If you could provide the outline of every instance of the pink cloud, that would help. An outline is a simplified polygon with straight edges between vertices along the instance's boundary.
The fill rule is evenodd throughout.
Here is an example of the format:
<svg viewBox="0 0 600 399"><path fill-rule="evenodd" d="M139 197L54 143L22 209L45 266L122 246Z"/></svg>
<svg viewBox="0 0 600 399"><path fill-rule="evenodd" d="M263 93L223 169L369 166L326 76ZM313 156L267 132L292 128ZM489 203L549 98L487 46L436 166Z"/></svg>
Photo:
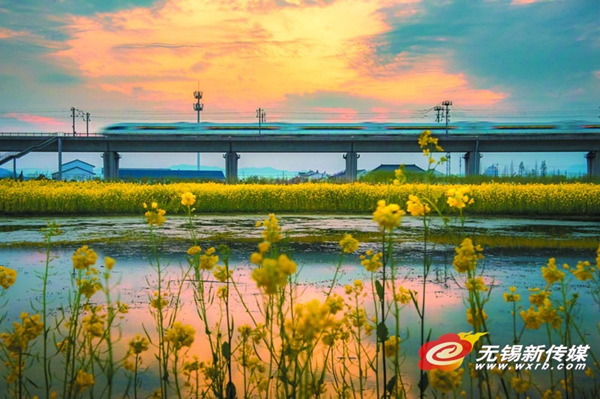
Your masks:
<svg viewBox="0 0 600 399"><path fill-rule="evenodd" d="M352 122L357 120L358 113L355 109L349 108L327 107L318 107L320 108L315 108L315 112L321 112L327 114L327 119L324 120L324 122L329 122L333 123L338 122Z"/></svg>
<svg viewBox="0 0 600 399"><path fill-rule="evenodd" d="M540 2L553 1L551 0L512 0L511 5L522 5L535 3Z"/></svg>
<svg viewBox="0 0 600 399"><path fill-rule="evenodd" d="M19 32L4 28L0 28L0 39L5 39L15 37L20 35L20 33Z"/></svg>
<svg viewBox="0 0 600 399"><path fill-rule="evenodd" d="M19 121L42 127L49 128L63 128L66 124L65 120L61 120L53 118L36 115L17 113L8 113L5 117L15 119Z"/></svg>

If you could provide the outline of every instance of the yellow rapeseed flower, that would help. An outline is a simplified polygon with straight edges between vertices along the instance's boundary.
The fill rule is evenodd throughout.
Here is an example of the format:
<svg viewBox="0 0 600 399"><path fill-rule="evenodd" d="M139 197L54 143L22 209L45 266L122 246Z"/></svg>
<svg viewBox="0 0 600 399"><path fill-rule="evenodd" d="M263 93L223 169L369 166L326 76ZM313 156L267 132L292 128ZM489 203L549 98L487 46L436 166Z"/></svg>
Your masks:
<svg viewBox="0 0 600 399"><path fill-rule="evenodd" d="M343 310L344 306L344 302L343 297L337 294L334 294L328 298L326 303L329 307L329 309L330 313L334 315L340 311Z"/></svg>
<svg viewBox="0 0 600 399"><path fill-rule="evenodd" d="M358 249L359 245L359 241L354 238L353 238L351 234L345 234L343 239L339 241L339 243L345 253L352 253L356 251Z"/></svg>
<svg viewBox="0 0 600 399"><path fill-rule="evenodd" d="M221 286L217 289L216 295L219 299L226 300L224 299L228 297L228 287L226 286Z"/></svg>
<svg viewBox="0 0 600 399"><path fill-rule="evenodd" d="M281 232L281 227L280 227L277 219L274 214L269 214L268 218L261 222L257 222L256 225L257 227L264 226L265 229L263 230L262 235L265 241L272 243L276 243L282 239Z"/></svg>
<svg viewBox="0 0 600 399"><path fill-rule="evenodd" d="M28 344L42 333L44 326L41 320L41 315L29 315L29 313L24 312L20 314L21 323L13 322L13 333L2 333L0 336L3 342L3 346L10 352L14 353L18 353L26 351Z"/></svg>
<svg viewBox="0 0 600 399"><path fill-rule="evenodd" d="M187 254L191 256L199 255L201 252L201 247L197 246L192 246L187 250Z"/></svg>
<svg viewBox="0 0 600 399"><path fill-rule="evenodd" d="M163 309L167 306L169 302L166 298L169 294L167 293L162 293L162 295L159 295L158 291L156 291L151 299L150 304L151 307L157 309Z"/></svg>
<svg viewBox="0 0 600 399"><path fill-rule="evenodd" d="M371 272L375 272L383 266L383 262L382 264L381 259L383 257L383 253L375 253L377 254L373 254L369 257L366 255L361 256L361 265L364 266L367 271Z"/></svg>
<svg viewBox="0 0 600 399"><path fill-rule="evenodd" d="M185 193L181 195L181 200L182 198L181 204L185 206L192 206L195 202L197 197L190 192L185 192Z"/></svg>
<svg viewBox="0 0 600 399"><path fill-rule="evenodd" d="M294 318L286 320L286 327L292 332L294 337L304 342L313 342L325 330L333 326L334 322L329 316L330 309L327 303L321 303L317 298L304 304L296 304L294 308Z"/></svg>
<svg viewBox="0 0 600 399"><path fill-rule="evenodd" d="M93 374L89 373L87 373L83 370L79 370L77 374L76 381L76 383L78 387L81 392L85 391L87 388L95 384L95 382Z"/></svg>
<svg viewBox="0 0 600 399"><path fill-rule="evenodd" d="M553 307L552 302L548 299L546 299L542 307L538 308L538 312L542 322L550 324L554 329L559 329L562 323L562 319L559 315L557 309Z"/></svg>
<svg viewBox="0 0 600 399"><path fill-rule="evenodd" d="M510 293L503 293L503 295L505 302L519 302L521 301L521 297L520 294L517 294L515 293L516 287L510 287Z"/></svg>
<svg viewBox="0 0 600 399"><path fill-rule="evenodd" d="M91 278L81 279L82 280L76 279L76 283L79 288L80 293L89 299L99 291L103 288L96 276L92 276Z"/></svg>
<svg viewBox="0 0 600 399"><path fill-rule="evenodd" d="M407 179L403 172L404 165L401 165L399 169L397 169L394 171L395 175L395 179L393 180L393 184L397 186L402 184L406 183Z"/></svg>
<svg viewBox="0 0 600 399"><path fill-rule="evenodd" d="M108 270L112 270L115 264L116 264L116 260L114 258L110 257L106 256L108 257L105 257L105 266Z"/></svg>
<svg viewBox="0 0 600 399"><path fill-rule="evenodd" d="M129 353L134 354L139 354L149 349L149 340L145 337L144 337L139 334L138 333L135 337L130 340L129 345Z"/></svg>
<svg viewBox="0 0 600 399"><path fill-rule="evenodd" d="M91 249L90 250L86 244L75 251L72 257L73 267L79 270L88 268L96 263L98 257L96 253Z"/></svg>
<svg viewBox="0 0 600 399"><path fill-rule="evenodd" d="M407 304L412 301L410 290L407 289L402 286L400 286L398 290L398 292L394 297L395 301L400 303L403 304Z"/></svg>
<svg viewBox="0 0 600 399"><path fill-rule="evenodd" d="M465 273L470 270L475 270L478 261L484 257L480 252L484 251L479 245L475 246L470 238L465 238L461 244L461 246L455 248L456 254L454 258L453 263L456 271L460 273Z"/></svg>
<svg viewBox="0 0 600 399"><path fill-rule="evenodd" d="M422 203L418 197L414 195L409 195L409 199L406 203L407 207L407 211L414 217L420 216L424 216L430 212L430 208L428 204Z"/></svg>
<svg viewBox="0 0 600 399"><path fill-rule="evenodd" d="M377 208L373 214L373 221L378 223L382 231L391 231L400 225L402 216L404 216L405 212L401 210L397 204L393 204L387 205L385 200L381 200L377 202Z"/></svg>
<svg viewBox="0 0 600 399"><path fill-rule="evenodd" d="M17 274L16 270L4 266L0 266L0 286L1 286L5 289L7 289L14 284L16 280Z"/></svg>
<svg viewBox="0 0 600 399"><path fill-rule="evenodd" d="M467 322L473 326L475 327L479 327L483 325L483 323L488 317L486 313L482 308L481 312L481 316L479 310L475 310L474 315L472 309L468 308L467 311Z"/></svg>
<svg viewBox="0 0 600 399"><path fill-rule="evenodd" d="M196 355L194 355L192 361L185 361L183 365L183 371L184 375L189 376L192 372L197 371L200 369L200 363L201 363Z"/></svg>
<svg viewBox="0 0 600 399"><path fill-rule="evenodd" d="M522 393L526 392L529 388L531 384L529 380L523 379L517 377L513 377L511 381L511 384L513 388L514 388L516 393Z"/></svg>
<svg viewBox="0 0 600 399"><path fill-rule="evenodd" d="M430 149L434 149L441 152L443 151L443 148L438 145L438 138L433 138L430 130L424 130L420 135L418 141L419 145L423 151L424 156L429 156Z"/></svg>
<svg viewBox="0 0 600 399"><path fill-rule="evenodd" d="M151 226L153 225L160 226L166 221L165 215L166 211L162 209L159 209L157 203L153 202L152 205L152 209L147 211L145 214L146 219L148 224Z"/></svg>
<svg viewBox="0 0 600 399"><path fill-rule="evenodd" d="M447 197L448 197L447 202L449 206L453 208L460 209L465 208L466 206L474 203L474 200L467 195L470 191L470 187L466 186L461 186L463 187L449 189L446 193Z"/></svg>
<svg viewBox="0 0 600 399"><path fill-rule="evenodd" d="M544 399L562 399L563 397L562 392L558 390L554 391L554 392L550 389L549 389L545 391L541 398Z"/></svg>
<svg viewBox="0 0 600 399"><path fill-rule="evenodd" d="M591 266L590 261L579 261L575 269L571 269L571 273L580 281L585 281L590 280L594 278L594 272L596 271L595 267Z"/></svg>
<svg viewBox="0 0 600 399"><path fill-rule="evenodd" d="M551 285L558 281L563 281L565 277L565 273L557 269L556 262L555 258L550 258L547 267L541 267L542 275L545 279L549 285Z"/></svg>
<svg viewBox="0 0 600 399"><path fill-rule="evenodd" d="M429 381L432 388L442 392L449 392L459 388L462 384L462 379L464 372L464 368L459 368L459 369L450 371L446 371L439 369L434 369L430 371L429 376Z"/></svg>
<svg viewBox="0 0 600 399"><path fill-rule="evenodd" d="M395 357L397 354L400 348L400 337L395 336L397 335L392 335L385 341L384 346L384 351L385 357Z"/></svg>
<svg viewBox="0 0 600 399"><path fill-rule="evenodd" d="M215 251L216 250L212 247L205 252L205 254L200 257L199 264L199 268L203 270L212 270L215 265L219 262L219 256L217 255L213 255Z"/></svg>
<svg viewBox="0 0 600 399"><path fill-rule="evenodd" d="M482 277L480 275L479 277L473 278L468 279L466 283L466 288L470 291L475 291L486 292L490 289L485 284Z"/></svg>
<svg viewBox="0 0 600 399"><path fill-rule="evenodd" d="M218 265L213 272L214 277L219 281L224 283L225 282L230 278L231 278L231 272L227 270L226 266L222 266Z"/></svg>
<svg viewBox="0 0 600 399"><path fill-rule="evenodd" d="M254 252L256 253L252 253L250 257L250 262L257 265L261 263L263 258L262 254L258 253Z"/></svg>
<svg viewBox="0 0 600 399"><path fill-rule="evenodd" d="M539 307L543 306L544 302L551 294L551 292L549 291L544 290L540 291L539 288L533 288L535 289L530 289L530 292L532 292L529 297L530 302L534 305Z"/></svg>
<svg viewBox="0 0 600 399"><path fill-rule="evenodd" d="M286 285L288 276L295 273L297 268L296 263L291 260L284 254L281 254L278 259L274 259L268 258L263 260L260 268L254 269L250 277L256 282L258 287L263 289L267 295L276 293L278 289Z"/></svg>
<svg viewBox="0 0 600 399"><path fill-rule="evenodd" d="M527 329L539 329L542 323L543 323L543 319L541 313L530 307L527 311L521 310L520 315L524 322Z"/></svg>
<svg viewBox="0 0 600 399"><path fill-rule="evenodd" d="M105 329L105 324L107 315L104 313L101 314L94 310L92 313L83 317L82 322L85 330L90 336L95 337L102 337L104 333Z"/></svg>
<svg viewBox="0 0 600 399"><path fill-rule="evenodd" d="M123 314L127 314L129 311L129 305L120 301L117 301L116 304L116 311L119 313Z"/></svg>
<svg viewBox="0 0 600 399"><path fill-rule="evenodd" d="M264 241L259 244L258 245L258 249L260 253L260 254L264 254L268 252L270 248L270 242L266 241Z"/></svg>
<svg viewBox="0 0 600 399"><path fill-rule="evenodd" d="M585 373L588 377L593 378L594 378L594 374L593 370L589 367L585 370Z"/></svg>
<svg viewBox="0 0 600 399"><path fill-rule="evenodd" d="M173 327L167 330L165 336L166 341L172 344L175 349L178 350L185 346L190 347L194 341L195 329L190 325L184 325L180 322L176 321L178 322L173 323Z"/></svg>

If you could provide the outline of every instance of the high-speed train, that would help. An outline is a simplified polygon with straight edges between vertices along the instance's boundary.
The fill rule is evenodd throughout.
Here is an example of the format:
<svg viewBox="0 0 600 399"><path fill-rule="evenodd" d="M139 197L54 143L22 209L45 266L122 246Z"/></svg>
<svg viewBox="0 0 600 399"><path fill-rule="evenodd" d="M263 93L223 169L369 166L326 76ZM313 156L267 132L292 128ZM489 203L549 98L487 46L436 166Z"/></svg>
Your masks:
<svg viewBox="0 0 600 399"><path fill-rule="evenodd" d="M600 123L594 122L572 121L570 122L540 123L505 123L483 122L458 122L450 124L447 128L443 123L436 124L402 123L378 123L374 122L352 123L265 123L260 126L256 123L189 123L185 122L171 123L121 123L108 126L103 129L102 134L107 135L141 135L164 134L182 135L195 134L306 134L363 134L420 133L425 129L441 135L447 131L452 134L482 134L505 133L517 134L522 133L600 133Z"/></svg>

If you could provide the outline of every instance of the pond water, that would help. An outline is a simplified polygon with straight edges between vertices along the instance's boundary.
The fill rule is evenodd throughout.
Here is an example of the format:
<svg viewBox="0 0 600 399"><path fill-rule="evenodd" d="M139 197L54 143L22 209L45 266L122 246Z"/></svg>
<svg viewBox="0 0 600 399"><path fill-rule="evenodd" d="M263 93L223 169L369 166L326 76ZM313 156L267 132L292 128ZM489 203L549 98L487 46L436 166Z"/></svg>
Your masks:
<svg viewBox="0 0 600 399"><path fill-rule="evenodd" d="M544 288L546 284L539 270L554 256L559 266L566 262L572 266L582 259L595 263L596 250L600 237L600 223L593 221L478 218L467 221L463 232L484 244L484 259L480 263L486 283L492 287L486 309L491 340L502 347L513 343L511 305L504 302L502 294L514 285L523 298L520 305L528 309L529 288ZM51 220L61 225L62 235L53 238L49 299L54 315L65 302L73 282L71 256L78 247L87 244L98 253L100 263L105 255L117 259L112 280L120 282L114 294L131 308L121 323L122 338L118 350L122 355L130 338L146 329L152 330L153 321L147 308L156 276L145 219L138 217L61 217ZM279 219L290 240L290 250L299 267L298 279L301 302L324 297L324 292L331 284L340 255L338 242L345 232L355 234L361 241L359 252L380 250L377 226L366 216L314 216L280 215ZM32 312L32 304L39 307L41 281L39 277L44 268L46 256L41 229L47 225L43 218L4 218L0 223L0 264L18 270L17 282L8 290L5 325L17 319L21 312ZM432 246L428 247L433 259L427 287L427 327L432 329L432 340L446 333L467 332L473 330L466 320L465 300L467 293L452 266L458 228L447 228L441 220L433 220L431 231ZM260 230L254 226L259 216L221 216L194 216L193 223L202 248L227 244L231 249L231 261L235 278L245 298L261 298L255 285L249 278L252 267L249 257L260 240ZM423 230L420 220L407 217L398 233L394 253L398 266L398 283L422 295L423 263ZM170 217L157 233L161 263L168 266L167 280L176 281L187 264L185 253L190 244L186 217ZM571 291L579 293L578 306L579 314L575 321L585 331L591 350L600 355L597 313L600 307L592 298L592 283L569 278ZM419 320L414 309L408 306L402 311L400 332L407 383L415 386L418 377ZM357 279L370 281L369 275L361 265L358 254L344 255L335 291L343 296L345 286ZM197 315L192 308L193 294L185 289L182 295L183 310L180 319L194 325L201 331ZM549 345L546 329L526 330L520 342L525 345ZM251 321L237 299L232 307L237 326ZM190 353L206 359L209 354L199 333ZM151 368L143 378L146 393L155 388L155 376ZM215 304L210 315L216 319L221 311ZM586 376L580 371L581 382L585 385ZM518 318L519 332L523 323Z"/></svg>

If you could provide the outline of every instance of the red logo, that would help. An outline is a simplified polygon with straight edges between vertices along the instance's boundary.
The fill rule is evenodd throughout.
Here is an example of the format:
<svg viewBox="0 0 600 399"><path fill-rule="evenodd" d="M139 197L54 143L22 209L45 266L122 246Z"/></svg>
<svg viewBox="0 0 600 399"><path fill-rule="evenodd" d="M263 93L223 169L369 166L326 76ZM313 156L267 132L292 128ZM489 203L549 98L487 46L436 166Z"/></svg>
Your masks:
<svg viewBox="0 0 600 399"><path fill-rule="evenodd" d="M451 333L441 336L438 340L425 343L419 350L419 355L421 359L419 363L419 368L426 371L436 369L440 369L446 371L456 370L462 364L463 360L471 351L475 343L479 338L488 333L479 333L471 335L471 332L458 334Z"/></svg>

